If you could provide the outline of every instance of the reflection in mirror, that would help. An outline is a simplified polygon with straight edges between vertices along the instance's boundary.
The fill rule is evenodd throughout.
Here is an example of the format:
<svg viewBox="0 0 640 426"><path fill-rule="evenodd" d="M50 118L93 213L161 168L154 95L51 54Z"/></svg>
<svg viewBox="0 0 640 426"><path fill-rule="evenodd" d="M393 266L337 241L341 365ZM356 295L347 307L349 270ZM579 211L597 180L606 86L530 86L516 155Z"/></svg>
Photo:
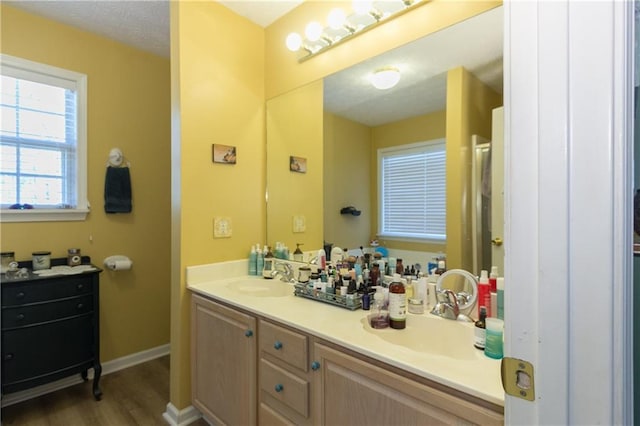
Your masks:
<svg viewBox="0 0 640 426"><path fill-rule="evenodd" d="M437 253L446 253L450 267L472 269L470 197L471 173L471 134L479 134L489 139L491 135L491 109L502 104L502 6L491 10L325 78L323 83L324 115L322 119L323 139L323 227L322 240L340 247L353 249L369 245L370 240L376 238L407 264L420 263L424 265ZM446 242L409 239L395 240L378 233L377 152L380 148L427 141L446 138L446 232ZM401 71L400 83L392 89L378 90L372 87L368 78L374 70L392 65ZM268 204L267 233L269 241L284 240L272 224L271 208ZM274 191L290 191L271 179L267 168L270 200ZM362 212L359 216L340 214L349 205ZM322 241L305 242L305 250L322 247ZM267 130L267 158L271 156L271 133ZM284 241L292 247L298 241Z"/></svg>
<svg viewBox="0 0 640 426"><path fill-rule="evenodd" d="M473 309L476 305L478 294L478 286L476 278L472 274L467 271L458 269L452 269L447 271L438 278L436 290L451 290L457 297L458 305L460 313L468 316L475 315Z"/></svg>

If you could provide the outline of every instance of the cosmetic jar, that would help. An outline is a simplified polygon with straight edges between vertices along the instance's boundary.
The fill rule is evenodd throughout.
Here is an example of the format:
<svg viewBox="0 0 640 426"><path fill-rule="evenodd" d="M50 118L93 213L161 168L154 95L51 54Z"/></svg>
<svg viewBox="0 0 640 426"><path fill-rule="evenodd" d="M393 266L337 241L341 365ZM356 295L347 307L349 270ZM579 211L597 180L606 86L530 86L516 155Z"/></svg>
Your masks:
<svg viewBox="0 0 640 426"><path fill-rule="evenodd" d="M410 298L408 301L408 309L409 313L416 314L424 314L424 304L422 299L416 298Z"/></svg>
<svg viewBox="0 0 640 426"><path fill-rule="evenodd" d="M7 251L9 252L1 252L0 255L1 262L0 266L1 270L0 272L2 273L6 273L9 269L9 267L10 263L15 261L15 253L11 251Z"/></svg>
<svg viewBox="0 0 640 426"><path fill-rule="evenodd" d="M39 270L50 269L51 251L38 251L32 253L32 262L33 270Z"/></svg>

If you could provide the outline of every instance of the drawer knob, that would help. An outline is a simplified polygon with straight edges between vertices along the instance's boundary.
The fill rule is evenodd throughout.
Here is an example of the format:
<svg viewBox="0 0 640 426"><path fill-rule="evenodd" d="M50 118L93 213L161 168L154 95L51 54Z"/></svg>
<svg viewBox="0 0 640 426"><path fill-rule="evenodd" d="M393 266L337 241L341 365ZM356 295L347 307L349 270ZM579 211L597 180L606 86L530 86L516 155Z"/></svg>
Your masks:
<svg viewBox="0 0 640 426"><path fill-rule="evenodd" d="M25 295L25 293L23 292L19 292L18 294L17 292L16 298L19 299L23 299Z"/></svg>
<svg viewBox="0 0 640 426"><path fill-rule="evenodd" d="M314 371L316 371L320 369L320 363L317 361L313 361L311 365L311 369Z"/></svg>
<svg viewBox="0 0 640 426"><path fill-rule="evenodd" d="M84 284L77 284L77 290L82 290L84 288Z"/></svg>
<svg viewBox="0 0 640 426"><path fill-rule="evenodd" d="M21 321L25 319L25 315L22 313L21 313L17 315L16 318L19 321Z"/></svg>
<svg viewBox="0 0 640 426"><path fill-rule="evenodd" d="M78 303L77 308L79 310L83 309L84 308L84 304L82 303Z"/></svg>
<svg viewBox="0 0 640 426"><path fill-rule="evenodd" d="M276 384L274 388L277 393L282 392L284 388L282 384Z"/></svg>
<svg viewBox="0 0 640 426"><path fill-rule="evenodd" d="M4 361L9 361L13 359L13 354L11 353L9 353L4 356Z"/></svg>
<svg viewBox="0 0 640 426"><path fill-rule="evenodd" d="M253 335L253 331L250 329L249 329L245 331L245 336L248 337L252 337Z"/></svg>
<svg viewBox="0 0 640 426"><path fill-rule="evenodd" d="M283 346L282 342L278 341L277 340L274 344L274 348L277 350L280 350Z"/></svg>

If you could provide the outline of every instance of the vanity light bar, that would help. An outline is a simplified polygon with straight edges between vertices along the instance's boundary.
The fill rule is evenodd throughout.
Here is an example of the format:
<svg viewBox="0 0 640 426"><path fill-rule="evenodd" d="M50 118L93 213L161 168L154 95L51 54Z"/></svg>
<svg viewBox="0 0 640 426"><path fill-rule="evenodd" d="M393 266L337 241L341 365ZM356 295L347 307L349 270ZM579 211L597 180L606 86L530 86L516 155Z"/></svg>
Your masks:
<svg viewBox="0 0 640 426"><path fill-rule="evenodd" d="M355 36L371 29L384 22L401 15L419 6L428 2L428 0L382 0L378 1L360 0L353 0L353 12L348 16L339 8L334 9L329 13L326 26L314 21L307 24L304 37L294 31L286 37L286 45L288 49L299 54L298 61L302 62L335 46Z"/></svg>

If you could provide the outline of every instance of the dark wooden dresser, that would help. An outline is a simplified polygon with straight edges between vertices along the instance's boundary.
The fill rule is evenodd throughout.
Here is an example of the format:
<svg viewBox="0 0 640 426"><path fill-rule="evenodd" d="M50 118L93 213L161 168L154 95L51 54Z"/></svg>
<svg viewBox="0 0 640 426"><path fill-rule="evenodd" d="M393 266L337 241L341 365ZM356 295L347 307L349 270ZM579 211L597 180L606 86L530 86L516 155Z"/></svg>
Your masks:
<svg viewBox="0 0 640 426"><path fill-rule="evenodd" d="M20 262L20 267L27 267L29 271L27 278L10 278L2 274L0 279L1 291L1 391L5 394L27 389L79 373L83 380L87 381L89 368L94 369L93 394L97 401L103 396L98 384L102 370L99 357L99 268L71 275L40 276L33 273L30 262ZM66 265L66 259L51 259L51 266ZM85 256L82 264L90 264L90 258Z"/></svg>

